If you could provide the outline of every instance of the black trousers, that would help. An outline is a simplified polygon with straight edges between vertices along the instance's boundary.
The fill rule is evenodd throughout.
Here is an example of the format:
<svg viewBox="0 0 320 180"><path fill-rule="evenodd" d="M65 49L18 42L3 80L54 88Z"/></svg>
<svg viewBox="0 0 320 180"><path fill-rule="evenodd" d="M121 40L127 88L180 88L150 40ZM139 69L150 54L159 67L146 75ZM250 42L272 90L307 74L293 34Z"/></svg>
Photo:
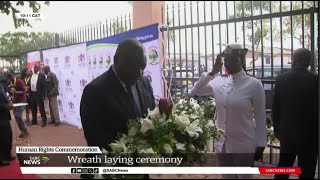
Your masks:
<svg viewBox="0 0 320 180"><path fill-rule="evenodd" d="M280 142L280 157L278 165L278 167L292 167L295 161L296 157L298 157L298 167L300 167L302 172L299 176L300 179L314 179L316 166L317 162L318 152L318 143L316 142L313 143L309 141L309 145L294 145L284 142ZM289 178L289 174L278 174L273 177L276 179L287 179Z"/></svg>
<svg viewBox="0 0 320 180"><path fill-rule="evenodd" d="M39 107L41 116L42 118L42 122L45 123L46 123L47 120L44 106L44 100L42 96L34 92L30 92L31 109L32 113L32 123L35 124L37 123L37 107Z"/></svg>
<svg viewBox="0 0 320 180"><path fill-rule="evenodd" d="M8 119L8 123L2 124L0 124L0 161L7 160L11 157L12 143L12 131L9 120Z"/></svg>

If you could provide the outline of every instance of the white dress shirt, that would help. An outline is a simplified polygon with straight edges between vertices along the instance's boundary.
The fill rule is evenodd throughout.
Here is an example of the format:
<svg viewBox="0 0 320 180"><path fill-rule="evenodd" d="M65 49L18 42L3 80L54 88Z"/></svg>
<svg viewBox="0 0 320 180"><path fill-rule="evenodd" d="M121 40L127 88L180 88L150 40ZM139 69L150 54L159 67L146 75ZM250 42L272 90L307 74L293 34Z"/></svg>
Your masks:
<svg viewBox="0 0 320 180"><path fill-rule="evenodd" d="M267 144L266 119L265 106L265 93L261 81L255 78L248 76L243 70L238 73L233 75L225 75L214 78L207 73L203 73L199 80L192 89L191 94L201 96L214 96L216 101L217 117L217 126L225 131L225 136L215 142L215 152L221 152L224 143L225 145L226 153L254 153L257 146L258 147L265 147Z"/></svg>
<svg viewBox="0 0 320 180"><path fill-rule="evenodd" d="M30 85L31 83L31 90L32 92L36 92L37 90L37 84L39 73L38 71L37 73L33 73L33 76L32 74Z"/></svg>
<svg viewBox="0 0 320 180"><path fill-rule="evenodd" d="M139 97L137 89L135 85L132 85L130 88L132 92L135 102L140 113L141 113L141 110ZM126 92L128 93L126 87L127 85L123 82L122 82L118 76L116 71L113 65L112 64L112 68L115 74L119 80Z"/></svg>

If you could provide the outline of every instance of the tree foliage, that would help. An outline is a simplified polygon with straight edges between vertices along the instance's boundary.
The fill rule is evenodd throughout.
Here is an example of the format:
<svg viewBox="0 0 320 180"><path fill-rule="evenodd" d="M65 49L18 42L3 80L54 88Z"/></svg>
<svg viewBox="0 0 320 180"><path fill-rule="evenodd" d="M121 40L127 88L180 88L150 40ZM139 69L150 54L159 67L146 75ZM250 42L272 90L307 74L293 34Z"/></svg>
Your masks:
<svg viewBox="0 0 320 180"><path fill-rule="evenodd" d="M13 64L15 59L22 53L25 52L43 49L50 48L55 46L55 33L47 32L42 33L38 32L39 33L31 32L32 33L24 32L15 32L13 33L9 32L7 33L6 33L0 37L0 57L5 60L11 64ZM70 39L67 38L63 40L60 40L60 43L68 44L72 43Z"/></svg>
<svg viewBox="0 0 320 180"><path fill-rule="evenodd" d="M30 3L29 4L29 8L31 8L33 13L39 13L39 11L41 8L41 4L36 1L4 1L0 1L0 9L1 13L5 13L7 15L11 15L13 19L15 28L18 28L24 26L32 27L28 20L26 19L18 19L18 16L17 18L16 13L21 13L20 7L24 6L26 2ZM45 6L46 5L48 5L51 3L48 1L44 1ZM23 13L25 13L26 12L22 12Z"/></svg>
<svg viewBox="0 0 320 180"><path fill-rule="evenodd" d="M296 39L302 46L305 38L305 42L308 42L306 48L310 48L311 35L310 32L310 15L304 15L304 25L302 22L302 15L296 15L292 17L292 37L291 36L291 19L288 17L283 17L281 22L277 23L273 18L273 25L271 30L270 23L270 19L263 19L261 27L261 20L248 21L242 29L246 31L247 37L251 42L253 41L255 51L259 49L260 47L261 40L269 40L272 30L273 41L278 42L280 39L281 32L280 31L279 23L283 23L282 36L283 34L283 39L288 38L292 38ZM280 12L280 6L279 2L261 1L237 1L236 6L236 18L252 16L263 14L268 14L278 12ZM302 1L292 1L292 10L297 10L302 9ZM281 9L282 12L291 11L290 2L282 2ZM303 1L304 9L308 8L313 7L313 1ZM255 54L255 61L259 57ZM304 28L304 36L302 33L302 28ZM234 16L230 16L230 18L234 18ZM254 30L252 34L252 26Z"/></svg>

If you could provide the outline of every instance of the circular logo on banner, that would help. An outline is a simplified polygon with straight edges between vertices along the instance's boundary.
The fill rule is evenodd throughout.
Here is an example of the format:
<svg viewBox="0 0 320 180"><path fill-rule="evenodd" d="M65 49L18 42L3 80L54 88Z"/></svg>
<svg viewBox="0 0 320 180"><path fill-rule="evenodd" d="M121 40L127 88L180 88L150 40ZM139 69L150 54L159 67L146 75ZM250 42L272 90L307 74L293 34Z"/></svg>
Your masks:
<svg viewBox="0 0 320 180"><path fill-rule="evenodd" d="M157 50L157 48L155 47L150 47L149 50L149 55L148 55L150 62L150 64L155 65L159 63L158 57L159 57Z"/></svg>
<svg viewBox="0 0 320 180"><path fill-rule="evenodd" d="M83 88L87 85L87 80L83 79L81 79L80 82L80 87Z"/></svg>
<svg viewBox="0 0 320 180"><path fill-rule="evenodd" d="M46 64L44 65L49 65L49 59L47 59L49 58L45 59L44 63Z"/></svg>
<svg viewBox="0 0 320 180"><path fill-rule="evenodd" d="M65 64L70 64L70 56L66 56L65 59Z"/></svg>
<svg viewBox="0 0 320 180"><path fill-rule="evenodd" d="M103 67L102 63L103 65L103 57L101 56L99 60L99 68L102 69Z"/></svg>
<svg viewBox="0 0 320 180"><path fill-rule="evenodd" d="M67 79L66 81L65 79L65 83L66 87L71 87L71 80Z"/></svg>
<svg viewBox="0 0 320 180"><path fill-rule="evenodd" d="M93 62L93 67L95 70L96 67L95 66L97 62L96 57L94 57L92 64Z"/></svg>
<svg viewBox="0 0 320 180"><path fill-rule="evenodd" d="M106 64L107 64L106 68L108 68L111 62L111 57L109 56L107 56L106 60Z"/></svg>
<svg viewBox="0 0 320 180"><path fill-rule="evenodd" d="M85 63L85 55L81 53L78 57L78 63L80 64Z"/></svg>
<svg viewBox="0 0 320 180"><path fill-rule="evenodd" d="M62 102L59 98L58 100L58 104L59 108L62 108Z"/></svg>
<svg viewBox="0 0 320 180"><path fill-rule="evenodd" d="M74 108L74 103L70 101L69 100L68 105L70 110L73 110Z"/></svg>

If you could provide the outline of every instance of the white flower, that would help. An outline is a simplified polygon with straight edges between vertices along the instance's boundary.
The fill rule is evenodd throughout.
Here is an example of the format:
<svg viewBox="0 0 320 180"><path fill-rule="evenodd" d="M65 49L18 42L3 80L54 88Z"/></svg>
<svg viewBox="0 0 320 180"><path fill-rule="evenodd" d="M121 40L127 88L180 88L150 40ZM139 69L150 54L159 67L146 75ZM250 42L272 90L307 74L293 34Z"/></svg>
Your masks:
<svg viewBox="0 0 320 180"><path fill-rule="evenodd" d="M151 119L155 119L160 116L160 112L158 107L157 107L152 111L151 112L149 108L148 111L148 115Z"/></svg>
<svg viewBox="0 0 320 180"><path fill-rule="evenodd" d="M189 119L186 115L181 115L183 116L176 116L175 121L176 119L176 123L178 126L179 127L184 129L185 128L190 124L190 120Z"/></svg>
<svg viewBox="0 0 320 180"><path fill-rule="evenodd" d="M186 150L185 145L187 144L177 143L176 144L176 149L181 150Z"/></svg>
<svg viewBox="0 0 320 180"><path fill-rule="evenodd" d="M139 129L135 127L131 127L128 132L128 135L131 136L135 136L139 131Z"/></svg>
<svg viewBox="0 0 320 180"><path fill-rule="evenodd" d="M184 111L181 112L181 115L187 114L188 112L184 110Z"/></svg>
<svg viewBox="0 0 320 180"><path fill-rule="evenodd" d="M125 144L124 143L120 141L116 141L116 143L111 143L111 149L116 152L127 152L127 148Z"/></svg>
<svg viewBox="0 0 320 180"><path fill-rule="evenodd" d="M155 153L153 149L151 148L147 148L149 149L145 149L139 150L139 153L152 154L154 154Z"/></svg>
<svg viewBox="0 0 320 180"><path fill-rule="evenodd" d="M147 119L143 119L145 120L142 120L141 124L142 124L140 131L142 134L145 134L147 131L155 128L151 120Z"/></svg>
<svg viewBox="0 0 320 180"><path fill-rule="evenodd" d="M201 128L200 126L199 128L199 120L197 120L193 121L188 127L187 126L185 130L187 131L190 137L197 139L199 137L199 133L202 133L203 132Z"/></svg>
<svg viewBox="0 0 320 180"><path fill-rule="evenodd" d="M171 155L173 151L170 145L169 144L165 144L163 148L164 148L166 154L170 154Z"/></svg>
<svg viewBox="0 0 320 180"><path fill-rule="evenodd" d="M195 120L199 118L197 115L195 115L193 114L189 116L191 120Z"/></svg>
<svg viewBox="0 0 320 180"><path fill-rule="evenodd" d="M160 119L159 117L159 123L164 123L166 120L166 115L164 113L161 117Z"/></svg>

